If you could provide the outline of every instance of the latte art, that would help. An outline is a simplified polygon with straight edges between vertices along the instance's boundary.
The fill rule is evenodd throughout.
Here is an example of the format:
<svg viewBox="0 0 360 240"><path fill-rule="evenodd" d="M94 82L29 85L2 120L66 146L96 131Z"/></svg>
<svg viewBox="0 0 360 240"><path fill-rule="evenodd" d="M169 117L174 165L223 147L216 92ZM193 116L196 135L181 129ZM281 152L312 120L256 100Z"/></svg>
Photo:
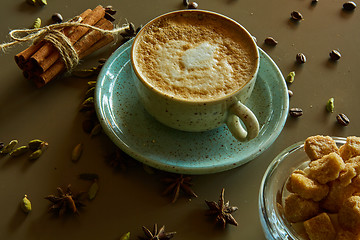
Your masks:
<svg viewBox="0 0 360 240"><path fill-rule="evenodd" d="M139 73L147 83L160 92L175 98L186 100L207 100L220 98L241 89L252 77L257 69L254 63L256 59L256 53L253 47L248 47L250 43L248 39L240 32L224 22L219 21L209 18L200 18L194 14L171 16L155 23L144 32L139 38L139 43L135 52L135 57Z"/></svg>
<svg viewBox="0 0 360 240"><path fill-rule="evenodd" d="M189 47L189 44L183 41L177 41L173 40L160 47L154 51L154 56L157 62L157 65L162 67L157 72L166 85L171 86L177 89L186 89L190 92L196 92L209 93L209 89L220 89L226 83L227 79L230 79L233 71L231 66L225 59L217 60L214 56L217 47L205 42L197 46L190 46L190 48L184 51L184 47ZM166 92L170 95L172 93Z"/></svg>
<svg viewBox="0 0 360 240"><path fill-rule="evenodd" d="M205 42L193 48L191 48L185 51L181 58L181 61L184 65L186 69L203 68L209 68L213 66L216 62L214 58L214 51L216 50L216 46L214 46L208 43L209 42Z"/></svg>

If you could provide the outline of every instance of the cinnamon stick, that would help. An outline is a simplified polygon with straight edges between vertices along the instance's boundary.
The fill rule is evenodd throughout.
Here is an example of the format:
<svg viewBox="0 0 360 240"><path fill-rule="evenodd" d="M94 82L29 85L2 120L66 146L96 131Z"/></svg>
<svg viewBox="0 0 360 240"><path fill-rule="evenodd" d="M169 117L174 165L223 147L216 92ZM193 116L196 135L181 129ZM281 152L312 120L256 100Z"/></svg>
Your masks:
<svg viewBox="0 0 360 240"><path fill-rule="evenodd" d="M29 47L15 56L15 61L19 67L20 69L24 69L26 71L36 71L36 66L38 66L37 62L35 61L28 61L33 55L41 49L47 49L53 46L49 43L44 41L40 41L40 42L34 44ZM90 8L86 10L78 16L83 19L89 15L92 11ZM61 31L65 34L69 34L73 31L75 27L68 27L62 30ZM24 74L24 76L29 76L29 74Z"/></svg>
<svg viewBox="0 0 360 240"><path fill-rule="evenodd" d="M110 43L114 40L114 37L110 35L106 35L108 36L105 36L100 40L91 46L83 52L82 51L79 55L80 59L81 59L89 55L95 51L105 46Z"/></svg>
<svg viewBox="0 0 360 240"><path fill-rule="evenodd" d="M25 78L33 80L37 87L41 87L66 70L66 66L57 49L50 43L43 40L29 47L15 56L15 60L18 65L23 71ZM114 40L114 36L110 34L105 34L99 31L82 26L72 26L70 27L66 27L60 30L69 40L80 59L81 59L109 43ZM81 23L97 27L98 28L106 30L112 30L114 27L112 23L105 18L106 10L100 5L93 10L89 9L80 14L82 20Z"/></svg>
<svg viewBox="0 0 360 240"><path fill-rule="evenodd" d="M28 65L27 62L38 50L44 46L44 44L48 45L52 45L48 43L43 42L45 41L41 41L39 42L34 44L29 47L23 51L19 53L15 56L15 62L16 62L20 69L22 69L25 67L29 68L28 69L32 68L32 64L31 67L29 63ZM90 11L91 12L93 11L90 9L88 9L79 15L82 19L89 15ZM69 27L62 30L65 34L66 31L70 32L73 27Z"/></svg>
<svg viewBox="0 0 360 240"><path fill-rule="evenodd" d="M36 66L34 70L36 73L40 74L44 72L48 69L60 58L60 54L56 51L57 52L54 52L49 56L46 59L39 67ZM84 41L83 37L89 38L94 35L96 35L99 39L102 37L102 33L90 29L90 30L85 33L75 44L74 47L77 51L83 47L87 47L88 46L87 41ZM113 28L113 24L106 20L107 19L101 18L94 26L96 27L109 30ZM77 47L75 47L77 43L82 43L82 45Z"/></svg>
<svg viewBox="0 0 360 240"><path fill-rule="evenodd" d="M31 58L31 60L38 70L39 68L42 73L48 68L60 57L60 55L55 47L51 43L47 43L37 51ZM94 25L96 23L102 18L104 17L105 13L105 9L99 5L92 11L83 19L82 23L90 25ZM85 27L80 26L70 29L74 31L69 31L69 34L64 33L69 39L72 44L73 44L86 33L89 29ZM51 59L55 59L55 61L48 62L49 55L53 54L57 57L51 57Z"/></svg>
<svg viewBox="0 0 360 240"><path fill-rule="evenodd" d="M88 55L111 42L115 38L111 35L104 35L98 31L92 29L91 31L78 40L73 46L77 53L80 59ZM28 76L34 80L35 84L39 87L43 86L66 69L64 62L59 58L55 63L50 66L47 70L40 74L36 72L30 73L27 71L23 74ZM109 30L113 29L113 24L106 19L102 19L94 26L104 29Z"/></svg>
<svg viewBox="0 0 360 240"><path fill-rule="evenodd" d="M29 58L43 46L44 42L42 41L32 45L23 51L14 56L16 62L20 69L23 69L25 65L25 64Z"/></svg>

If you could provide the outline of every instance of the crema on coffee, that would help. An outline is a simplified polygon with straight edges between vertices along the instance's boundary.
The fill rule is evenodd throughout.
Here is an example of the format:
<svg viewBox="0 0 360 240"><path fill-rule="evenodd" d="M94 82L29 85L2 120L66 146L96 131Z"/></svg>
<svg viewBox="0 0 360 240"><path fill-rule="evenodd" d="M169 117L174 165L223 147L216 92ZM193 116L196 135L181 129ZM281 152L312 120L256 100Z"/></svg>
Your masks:
<svg viewBox="0 0 360 240"><path fill-rule="evenodd" d="M243 30L227 20L214 15L189 11L181 14L169 15L154 21L141 32L134 50L134 59L137 72L145 82L158 91L177 99L193 101L217 99L237 91L247 84L256 72L257 50L250 36Z"/></svg>

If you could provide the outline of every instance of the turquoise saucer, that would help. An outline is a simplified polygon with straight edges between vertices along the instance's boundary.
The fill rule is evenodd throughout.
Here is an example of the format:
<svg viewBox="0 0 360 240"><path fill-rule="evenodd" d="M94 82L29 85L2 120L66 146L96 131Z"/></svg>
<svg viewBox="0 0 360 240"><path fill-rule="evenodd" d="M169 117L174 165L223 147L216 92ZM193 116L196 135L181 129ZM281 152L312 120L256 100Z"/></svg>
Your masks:
<svg viewBox="0 0 360 240"><path fill-rule="evenodd" d="M239 142L235 140L225 126L207 132L195 133L184 132L167 127L158 122L146 112L138 99L136 90L131 77L130 52L132 39L117 49L108 59L98 77L95 95L95 104L98 117L105 132L118 147L134 158L152 167L170 172L189 174L205 174L219 172L234 168L246 163L258 156L273 143L283 129L288 113L289 101L286 83L278 67L265 52L259 49L261 58L258 78L251 97L246 104L256 115L260 124L260 133L256 138L248 142Z"/></svg>

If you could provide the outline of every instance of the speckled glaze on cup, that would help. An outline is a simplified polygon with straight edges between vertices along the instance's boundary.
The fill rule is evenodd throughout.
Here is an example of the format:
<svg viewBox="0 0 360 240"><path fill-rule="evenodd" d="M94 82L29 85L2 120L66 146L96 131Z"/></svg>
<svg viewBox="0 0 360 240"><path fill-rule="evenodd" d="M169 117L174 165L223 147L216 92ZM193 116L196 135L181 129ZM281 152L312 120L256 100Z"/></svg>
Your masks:
<svg viewBox="0 0 360 240"><path fill-rule="evenodd" d="M162 15L154 19L145 25L135 38L131 51L131 66L133 70L133 77L139 97L146 110L156 119L167 126L180 130L191 132L200 132L210 130L219 127L225 123L234 137L240 141L247 141L256 137L259 132L259 124L257 118L253 112L247 107L244 104L251 94L255 84L260 63L258 49L252 37L247 30L235 21L225 16L212 12L200 10L181 10ZM253 64L256 68L255 72L245 86L225 96L211 100L186 100L178 99L161 92L150 85L139 72L138 66L136 64L134 58L137 44L145 29L154 22L171 14L197 14L202 17L209 15L218 18L222 21L227 21L237 28L241 33L248 38L250 47L256 52L256 57Z"/></svg>

